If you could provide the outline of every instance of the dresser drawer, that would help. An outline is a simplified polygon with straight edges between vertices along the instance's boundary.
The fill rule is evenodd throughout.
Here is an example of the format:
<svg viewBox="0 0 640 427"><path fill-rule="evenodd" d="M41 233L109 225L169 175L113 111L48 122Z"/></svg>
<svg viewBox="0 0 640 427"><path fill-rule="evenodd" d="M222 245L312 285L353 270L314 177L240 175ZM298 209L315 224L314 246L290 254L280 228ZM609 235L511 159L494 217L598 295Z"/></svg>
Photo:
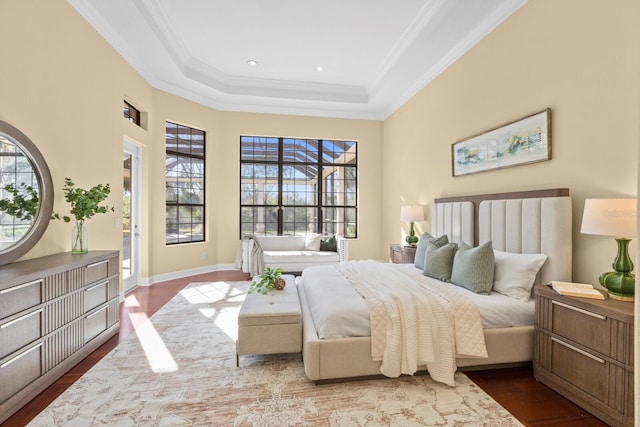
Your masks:
<svg viewBox="0 0 640 427"><path fill-rule="evenodd" d="M0 325L0 359L38 339L42 336L42 309L40 309L17 317Z"/></svg>
<svg viewBox="0 0 640 427"><path fill-rule="evenodd" d="M108 328L108 316L109 306L105 305L86 315L84 319L84 343L86 344Z"/></svg>
<svg viewBox="0 0 640 427"><path fill-rule="evenodd" d="M607 317L602 315L568 305L554 300L552 303L552 332L574 342L579 343L604 355L610 356L610 324Z"/></svg>
<svg viewBox="0 0 640 427"><path fill-rule="evenodd" d="M25 283L1 290L0 291L0 319L2 319L39 304L42 302L43 289L43 279L37 280Z"/></svg>
<svg viewBox="0 0 640 427"><path fill-rule="evenodd" d="M0 402L3 402L17 392L41 376L41 367L42 345L41 343L16 355L0 364Z"/></svg>
<svg viewBox="0 0 640 427"><path fill-rule="evenodd" d="M107 302L108 300L108 286L109 282L105 280L89 287L84 290L84 311L87 312L98 306Z"/></svg>
<svg viewBox="0 0 640 427"><path fill-rule="evenodd" d="M107 278L109 274L109 263L112 262L112 259L107 259L101 261L90 264L85 267L85 285L88 285L100 280Z"/></svg>

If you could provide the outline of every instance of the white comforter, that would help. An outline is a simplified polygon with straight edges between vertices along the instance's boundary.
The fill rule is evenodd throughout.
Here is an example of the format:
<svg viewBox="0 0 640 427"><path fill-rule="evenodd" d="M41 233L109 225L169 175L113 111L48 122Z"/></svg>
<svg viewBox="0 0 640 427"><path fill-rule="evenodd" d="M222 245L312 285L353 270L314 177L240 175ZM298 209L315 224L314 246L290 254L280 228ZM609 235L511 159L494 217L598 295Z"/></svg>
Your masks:
<svg viewBox="0 0 640 427"><path fill-rule="evenodd" d="M480 316L475 305L447 284L404 269L398 269L397 265L372 261L350 261L336 268L368 302L370 318L373 360L381 360L381 371L385 376L396 377L402 374L414 374L421 365L426 366L433 379L454 386L453 376L456 370L455 357L487 357Z"/></svg>

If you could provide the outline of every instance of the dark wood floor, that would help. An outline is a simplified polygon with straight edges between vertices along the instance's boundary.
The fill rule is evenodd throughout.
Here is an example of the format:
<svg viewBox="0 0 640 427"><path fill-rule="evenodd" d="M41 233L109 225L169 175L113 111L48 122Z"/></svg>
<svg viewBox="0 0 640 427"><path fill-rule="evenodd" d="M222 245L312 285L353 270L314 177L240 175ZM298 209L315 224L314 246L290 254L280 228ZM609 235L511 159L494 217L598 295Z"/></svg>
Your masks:
<svg viewBox="0 0 640 427"><path fill-rule="evenodd" d="M531 366L483 371L465 372L471 379L526 426L607 426L605 424L534 379ZM219 271L158 283L148 287L140 287L130 293L120 307L120 332L81 362L10 418L0 425L0 427L9 427L24 426L52 402L86 372L135 330L135 319L150 317L190 282L221 280L247 280L249 276L235 271ZM129 316L133 313L143 313L147 316Z"/></svg>

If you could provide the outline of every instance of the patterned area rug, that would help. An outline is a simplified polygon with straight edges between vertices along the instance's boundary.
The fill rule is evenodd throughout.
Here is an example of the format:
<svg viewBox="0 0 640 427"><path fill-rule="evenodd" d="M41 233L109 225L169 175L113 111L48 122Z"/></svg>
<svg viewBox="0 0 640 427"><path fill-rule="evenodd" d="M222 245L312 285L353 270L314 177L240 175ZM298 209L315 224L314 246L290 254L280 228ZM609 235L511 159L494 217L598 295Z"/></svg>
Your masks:
<svg viewBox="0 0 640 427"><path fill-rule="evenodd" d="M322 385L316 386L306 378L299 355L242 356L239 368L235 366L235 341L237 333L237 315L249 282L215 282L211 283L192 283L148 320L134 319L141 326L64 393L28 425L35 426L228 426L521 426L519 422L463 374L455 374L456 388L433 382L427 375Z"/></svg>

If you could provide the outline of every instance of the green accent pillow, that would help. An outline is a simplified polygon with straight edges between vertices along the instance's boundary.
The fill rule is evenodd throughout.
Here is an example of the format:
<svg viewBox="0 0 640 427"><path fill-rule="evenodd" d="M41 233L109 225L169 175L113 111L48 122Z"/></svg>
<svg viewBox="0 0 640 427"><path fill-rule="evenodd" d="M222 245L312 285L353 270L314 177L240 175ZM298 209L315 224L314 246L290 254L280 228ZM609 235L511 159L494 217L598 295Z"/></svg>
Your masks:
<svg viewBox="0 0 640 427"><path fill-rule="evenodd" d="M450 281L451 277L454 256L458 247L457 243L448 243L438 247L433 241L428 243L425 257L423 275L431 277L446 282Z"/></svg>
<svg viewBox="0 0 640 427"><path fill-rule="evenodd" d="M429 242L434 242L437 246L441 246L448 243L448 237L445 235L436 238L429 234L425 232L420 237L417 246L415 254L414 263L415 267L420 269L424 269L424 264L426 253L427 246Z"/></svg>
<svg viewBox="0 0 640 427"><path fill-rule="evenodd" d="M473 248L464 243L461 244L455 254L453 264L451 276L451 282L456 285L463 287L473 292L480 294L490 294L493 284L494 279L495 257L491 241L489 241L484 244Z"/></svg>
<svg viewBox="0 0 640 427"><path fill-rule="evenodd" d="M333 235L329 237L321 240L320 243L320 251L327 251L338 252L337 245L337 241L335 235Z"/></svg>

